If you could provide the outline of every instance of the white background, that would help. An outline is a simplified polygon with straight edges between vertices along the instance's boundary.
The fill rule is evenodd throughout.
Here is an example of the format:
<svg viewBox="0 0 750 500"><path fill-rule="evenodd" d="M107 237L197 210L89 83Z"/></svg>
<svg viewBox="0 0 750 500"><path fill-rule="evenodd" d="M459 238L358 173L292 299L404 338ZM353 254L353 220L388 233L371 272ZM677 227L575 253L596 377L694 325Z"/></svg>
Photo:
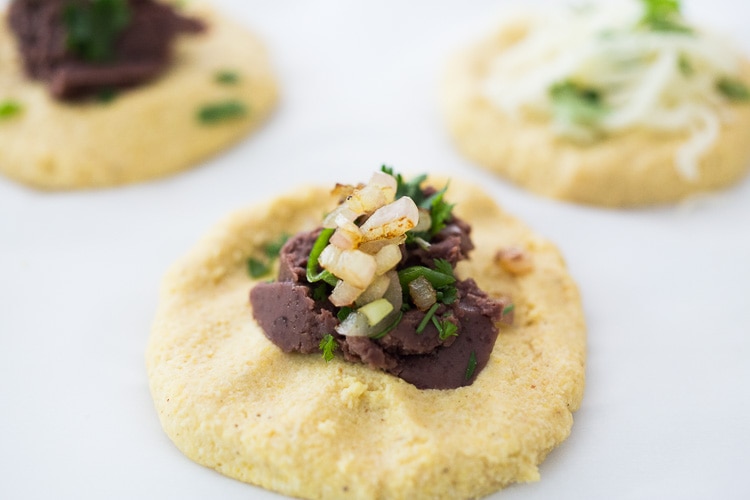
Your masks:
<svg viewBox="0 0 750 500"><path fill-rule="evenodd" d="M675 206L638 210L606 210L547 200L522 191L478 169L453 150L437 106L437 84L447 56L491 28L499 9L509 1L299 1L249 2L224 0L218 4L266 40L281 84L282 101L275 115L258 133L198 168L160 181L122 188L86 192L44 193L0 179L0 499L241 499L270 499L278 496L219 475L186 459L162 432L148 391L143 353L157 304L159 282L166 268L228 212L302 183L365 180L382 162L409 172L435 171L481 183L510 211L559 245L582 292L589 330L587 389L570 438L543 462L539 483L513 486L493 497L507 499L588 498L750 498L750 213L750 178L732 189ZM687 13L732 35L750 53L750 5L743 0L687 1Z"/></svg>

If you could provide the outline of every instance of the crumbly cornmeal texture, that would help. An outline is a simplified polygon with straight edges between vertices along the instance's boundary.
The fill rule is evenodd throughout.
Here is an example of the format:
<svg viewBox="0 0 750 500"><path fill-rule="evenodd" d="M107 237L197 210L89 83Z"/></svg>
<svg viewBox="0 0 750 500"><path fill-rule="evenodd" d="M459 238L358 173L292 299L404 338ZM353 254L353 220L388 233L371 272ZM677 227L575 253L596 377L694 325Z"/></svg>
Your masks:
<svg viewBox="0 0 750 500"><path fill-rule="evenodd" d="M453 390L420 390L394 376L337 358L327 363L319 355L285 354L268 340L253 319L247 293L254 284L246 270L247 257L263 255L262 246L283 234L318 227L324 210L337 204L326 188L306 188L231 215L170 269L162 284L160 303L146 353L150 389L164 430L185 455L228 476L292 496L315 499L452 499L484 496L510 483L539 480L538 463L569 434L584 389L585 325L578 291L557 249L500 208L477 188L452 180L446 199L458 203L454 211L472 225L475 247L470 260L458 263L458 277L472 276L489 295L511 295L516 305L514 327L503 327L488 364L473 385ZM533 255L534 271L516 278L506 273L492 260L497 249L520 245Z"/></svg>
<svg viewBox="0 0 750 500"><path fill-rule="evenodd" d="M549 197L602 206L622 207L674 202L696 193L714 190L733 184L743 177L750 166L750 104L743 103L729 104L733 117L731 121L723 124L718 139L699 161L699 178L695 181L686 180L679 175L675 163L676 150L689 138L687 133L664 133L643 129L630 129L584 145L558 136L551 130L550 119L527 116L510 116L492 105L482 94L481 87L493 58L526 36L527 25L520 17L516 26L500 32L454 57L449 63L441 92L441 100L448 127L459 150L473 161L534 192ZM743 61L741 79L750 86L750 62Z"/></svg>
<svg viewBox="0 0 750 500"><path fill-rule="evenodd" d="M277 88L265 49L258 39L241 26L217 14L210 7L192 1L180 11L203 20L208 27L205 33L178 37L173 47L173 59L169 69L156 80L130 90L121 92L110 102L62 103L51 98L43 82L29 80L24 74L14 39L7 25L5 13L0 15L0 101L11 100L19 103L24 110L16 116L0 121L0 172L16 180L42 189L71 189L101 187L131 183L164 176L186 169L209 157L245 136L269 115L277 99ZM202 124L197 115L200 107L230 101L243 102L247 109L245 116L213 124ZM222 71L233 71L240 79L233 85L216 83L216 74Z"/></svg>

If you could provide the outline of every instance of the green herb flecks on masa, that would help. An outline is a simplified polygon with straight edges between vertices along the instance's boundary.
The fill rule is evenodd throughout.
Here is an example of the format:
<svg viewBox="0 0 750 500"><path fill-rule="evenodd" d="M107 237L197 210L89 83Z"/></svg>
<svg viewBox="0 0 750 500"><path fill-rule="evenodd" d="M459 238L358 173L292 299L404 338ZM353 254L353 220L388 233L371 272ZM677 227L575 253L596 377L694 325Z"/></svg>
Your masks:
<svg viewBox="0 0 750 500"><path fill-rule="evenodd" d="M554 114L558 120L565 122L588 127L595 127L597 123L607 112L601 92L596 89L585 87L569 80L552 85L549 94L552 102Z"/></svg>
<svg viewBox="0 0 750 500"><path fill-rule="evenodd" d="M132 13L127 0L100 0L82 1L78 0L68 3L63 13L63 19L67 31L66 46L69 51L87 61L99 63L109 61L114 58L114 50L117 39L123 30L130 24Z"/></svg>
<svg viewBox="0 0 750 500"><path fill-rule="evenodd" d="M9 119L18 115L23 111L23 107L17 101L11 100L7 100L5 101L0 101L0 120Z"/></svg>
<svg viewBox="0 0 750 500"><path fill-rule="evenodd" d="M216 73L214 78L215 82L225 85L233 85L238 83L240 79L239 75L237 72L229 70L221 70Z"/></svg>
<svg viewBox="0 0 750 500"><path fill-rule="evenodd" d="M214 103L205 105L200 108L197 115L198 120L204 124L210 125L241 118L245 116L248 112L247 108L242 102L234 100L230 100L222 102Z"/></svg>
<svg viewBox="0 0 750 500"><path fill-rule="evenodd" d="M277 240L265 244L262 249L266 259L259 259L254 257L250 257L247 262L248 273L253 279L265 276L271 271L273 262L278 258L281 248L290 236L284 232Z"/></svg>

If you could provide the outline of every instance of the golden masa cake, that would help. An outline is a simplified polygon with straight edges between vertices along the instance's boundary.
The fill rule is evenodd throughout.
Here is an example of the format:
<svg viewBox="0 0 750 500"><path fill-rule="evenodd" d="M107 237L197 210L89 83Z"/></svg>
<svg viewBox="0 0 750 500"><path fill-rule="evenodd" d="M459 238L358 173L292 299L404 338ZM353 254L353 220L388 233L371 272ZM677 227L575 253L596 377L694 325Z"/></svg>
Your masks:
<svg viewBox="0 0 750 500"><path fill-rule="evenodd" d="M154 81L121 93L110 103L90 102L72 104L52 99L43 83L30 80L24 75L14 39L8 27L5 15L0 15L0 102L10 100L20 103L24 110L16 116L0 121L0 172L14 179L38 188L51 189L72 189L111 186L157 178L189 168L225 148L245 136L267 118L277 99L277 90L266 51L258 39L243 27L217 13L201 2L190 2L181 12L202 20L207 26L206 33L178 37L173 47L173 60L168 70ZM247 110L246 116L213 124L202 123L197 117L201 107L230 101L243 103ZM217 83L216 74L223 71L231 71L239 77L236 83L227 86Z"/></svg>
<svg viewBox="0 0 750 500"><path fill-rule="evenodd" d="M422 390L394 376L337 358L327 363L318 355L285 354L268 340L254 320L247 294L254 284L245 267L249 257L262 255L264 245L282 235L318 227L323 210L334 208L337 199L328 189L311 186L231 214L169 270L162 284L160 301L146 356L151 392L164 430L187 457L230 477L299 498L333 498L452 499L485 496L511 483L539 480L538 463L568 436L584 390L585 326L579 293L557 249L503 210L476 187L453 180L445 197L456 204L455 213L471 224L475 249L470 259L458 264L458 277L472 277L491 296L511 296L516 305L514 326L502 329L486 367L471 386L448 390ZM495 262L496 251L509 246L521 247L533 257L533 271L513 276Z"/></svg>

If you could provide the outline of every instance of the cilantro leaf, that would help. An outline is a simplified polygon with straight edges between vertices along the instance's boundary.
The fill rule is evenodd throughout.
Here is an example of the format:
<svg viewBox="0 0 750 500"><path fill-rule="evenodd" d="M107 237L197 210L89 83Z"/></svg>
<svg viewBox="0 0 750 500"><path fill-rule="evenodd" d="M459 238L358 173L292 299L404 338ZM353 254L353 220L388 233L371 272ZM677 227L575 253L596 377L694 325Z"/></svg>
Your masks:
<svg viewBox="0 0 750 500"><path fill-rule="evenodd" d="M607 112L601 92L596 89L585 87L570 80L554 83L549 92L555 117L562 122L591 127L595 126L598 122Z"/></svg>
<svg viewBox="0 0 750 500"><path fill-rule="evenodd" d="M684 23L681 17L681 6L679 0L642 0L644 7L644 14L640 22L640 25L653 31L672 32L677 33L690 34L694 31Z"/></svg>
<svg viewBox="0 0 750 500"><path fill-rule="evenodd" d="M718 79L716 86L717 90L723 94L728 99L732 101L742 102L743 101L750 101L750 89L746 84L739 80L726 77Z"/></svg>
<svg viewBox="0 0 750 500"><path fill-rule="evenodd" d="M331 361L334 357L334 352L338 346L334 338L331 334L326 334L320 342L319 344L319 348L322 352L323 359L327 362Z"/></svg>
<svg viewBox="0 0 750 500"><path fill-rule="evenodd" d="M115 57L115 44L121 32L127 28L131 21L132 15L131 9L127 0L95 0L85 1L78 0L68 3L63 13L63 19L67 33L66 44L68 50L75 55L87 61L98 63L110 61Z"/></svg>
<svg viewBox="0 0 750 500"><path fill-rule="evenodd" d="M263 247L263 251L267 259L263 260L253 257L249 258L247 262L248 268L248 272L252 278L258 278L267 275L272 269L272 264L275 259L279 257L280 249L289 237L285 232L277 240L267 243Z"/></svg>
<svg viewBox="0 0 750 500"><path fill-rule="evenodd" d="M504 315L509 314L515 310L515 305L513 304L508 304L510 305L505 306L502 311L502 315Z"/></svg>
<svg viewBox="0 0 750 500"><path fill-rule="evenodd" d="M453 268L449 261L442 259L434 259L434 266L435 270L446 275L451 277L455 277L454 275Z"/></svg>
<svg viewBox="0 0 750 500"><path fill-rule="evenodd" d="M438 330L439 334L439 339L443 341L447 340L449 337L458 335L458 326L452 322L447 320L439 321L433 315L433 322Z"/></svg>
<svg viewBox="0 0 750 500"><path fill-rule="evenodd" d="M257 259L250 257L247 262L249 275L253 278L259 278L268 274L271 270L270 266L266 263Z"/></svg>
<svg viewBox="0 0 750 500"><path fill-rule="evenodd" d="M10 100L0 101L0 120L8 119L18 115L24 110L21 104L16 101Z"/></svg>

